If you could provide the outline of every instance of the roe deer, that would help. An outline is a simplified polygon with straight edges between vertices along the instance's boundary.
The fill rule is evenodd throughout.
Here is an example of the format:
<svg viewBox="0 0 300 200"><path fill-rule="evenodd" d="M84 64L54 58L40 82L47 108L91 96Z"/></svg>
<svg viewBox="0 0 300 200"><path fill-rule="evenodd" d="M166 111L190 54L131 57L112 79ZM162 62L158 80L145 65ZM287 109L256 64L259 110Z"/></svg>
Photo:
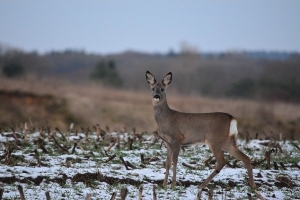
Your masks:
<svg viewBox="0 0 300 200"><path fill-rule="evenodd" d="M238 132L236 119L228 113L214 112L216 113L183 113L170 109L167 102L166 93L166 89L172 80L172 72L168 73L161 82L157 82L154 76L148 71L146 73L146 79L152 90L152 101L154 109L154 116L158 126L158 132L159 136L165 143L167 148L166 171L163 186L166 187L168 179L169 171L170 167L173 161L173 167L172 188L174 188L176 184L176 171L179 152L181 147L199 143L204 143L208 145L216 159L217 163L215 170L211 174L200 186L200 189L205 188L209 183L220 171L224 167L226 163L223 153L224 150L243 162L247 168L249 179L250 188L255 188L251 163L249 157L239 150L236 145L236 141Z"/></svg>

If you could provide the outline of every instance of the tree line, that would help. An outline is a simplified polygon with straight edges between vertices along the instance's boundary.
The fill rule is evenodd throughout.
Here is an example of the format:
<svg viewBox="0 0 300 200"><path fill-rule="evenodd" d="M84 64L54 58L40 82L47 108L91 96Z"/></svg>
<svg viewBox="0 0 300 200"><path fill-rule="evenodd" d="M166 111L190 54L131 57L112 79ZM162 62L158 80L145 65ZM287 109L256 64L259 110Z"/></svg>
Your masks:
<svg viewBox="0 0 300 200"><path fill-rule="evenodd" d="M106 86L127 89L142 90L149 89L145 81L145 72L149 70L158 77L162 77L171 70L175 80L169 90L187 95L205 95L219 97L225 96L235 98L243 98L282 101L300 102L300 53L277 53L271 55L277 55L278 59L270 56L270 54L258 54L245 52L203 53L181 53L169 52L165 54L151 54L135 52L125 52L117 54L109 55L88 54L83 51L71 50L67 50L59 52L50 52L42 55L35 52L26 52L14 49L3 50L0 44L0 65L1 75L10 78L16 78L21 77L38 79L53 78L63 78L63 79L84 84L93 81Z"/></svg>

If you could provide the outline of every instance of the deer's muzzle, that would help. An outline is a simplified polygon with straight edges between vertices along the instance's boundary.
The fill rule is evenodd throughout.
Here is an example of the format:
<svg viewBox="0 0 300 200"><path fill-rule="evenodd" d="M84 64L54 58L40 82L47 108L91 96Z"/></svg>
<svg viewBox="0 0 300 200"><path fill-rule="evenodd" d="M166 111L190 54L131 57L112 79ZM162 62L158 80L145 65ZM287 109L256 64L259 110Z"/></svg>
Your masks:
<svg viewBox="0 0 300 200"><path fill-rule="evenodd" d="M160 100L160 95L157 94L153 96L153 99L156 101Z"/></svg>

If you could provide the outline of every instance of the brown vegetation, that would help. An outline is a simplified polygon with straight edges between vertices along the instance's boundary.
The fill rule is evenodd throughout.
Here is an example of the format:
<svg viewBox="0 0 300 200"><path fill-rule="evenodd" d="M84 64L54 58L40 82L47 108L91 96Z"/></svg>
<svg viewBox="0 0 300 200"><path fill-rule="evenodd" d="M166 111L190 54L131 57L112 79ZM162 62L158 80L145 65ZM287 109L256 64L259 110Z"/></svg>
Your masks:
<svg viewBox="0 0 300 200"><path fill-rule="evenodd" d="M31 126L33 126L32 122L37 122L39 126L47 126L51 124L57 126L64 126L65 123L69 123L76 120L69 112L66 106L66 102L63 98L58 98L52 95L39 95L31 92L27 92L20 90L12 90L0 89L0 100L1 98L0 111L1 116L0 122L1 126L11 127L15 126L19 126L25 122L29 122Z"/></svg>
<svg viewBox="0 0 300 200"><path fill-rule="evenodd" d="M0 89L13 91L18 90L24 92L30 92L37 96L45 98L49 95L56 99L64 99L66 104L67 109L55 114L63 116L67 114L70 118L75 120L75 127L81 127L92 126L98 123L103 128L109 126L111 130L115 130L122 131L124 126L128 129L135 127L139 132L144 131L151 132L156 129L156 125L153 114L150 90L148 92L131 90L125 90L106 88L96 85L90 84L80 85L62 81L46 80L37 82L30 80L12 80L3 78L0 82ZM239 123L239 131L244 135L248 131L253 138L256 133L263 133L271 137L278 138L281 132L285 138L299 138L300 134L300 105L288 103L230 99L224 98L210 98L197 95L191 96L183 95L172 90L172 84L168 95L170 107L183 112L213 112L217 111L230 113L238 119ZM1 126L14 125L18 123L28 122L28 119L31 118L35 126L44 126L47 121L56 126L66 129L70 126L66 122L63 117L54 121L49 116L56 113L48 109L48 115L37 113L42 112L40 107L32 108L25 106L35 112L22 111L24 116L21 120L17 118L20 113L19 108L15 109L5 110L5 106L1 106ZM33 113L39 115L39 117L33 117ZM138 84L143 84L148 85L145 81ZM19 101L23 105L22 100ZM11 103L14 101L6 101Z"/></svg>

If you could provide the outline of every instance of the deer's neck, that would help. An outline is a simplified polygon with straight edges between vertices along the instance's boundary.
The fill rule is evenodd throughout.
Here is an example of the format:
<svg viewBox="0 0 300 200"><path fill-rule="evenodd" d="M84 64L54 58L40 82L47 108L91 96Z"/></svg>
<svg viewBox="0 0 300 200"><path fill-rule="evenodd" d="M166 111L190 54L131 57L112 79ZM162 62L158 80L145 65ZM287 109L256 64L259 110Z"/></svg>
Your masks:
<svg viewBox="0 0 300 200"><path fill-rule="evenodd" d="M165 122L168 117L169 116L170 116L172 111L169 107L167 101L167 100L164 101L159 104L155 105L154 106L154 113L155 119L158 125L163 124L161 123Z"/></svg>

